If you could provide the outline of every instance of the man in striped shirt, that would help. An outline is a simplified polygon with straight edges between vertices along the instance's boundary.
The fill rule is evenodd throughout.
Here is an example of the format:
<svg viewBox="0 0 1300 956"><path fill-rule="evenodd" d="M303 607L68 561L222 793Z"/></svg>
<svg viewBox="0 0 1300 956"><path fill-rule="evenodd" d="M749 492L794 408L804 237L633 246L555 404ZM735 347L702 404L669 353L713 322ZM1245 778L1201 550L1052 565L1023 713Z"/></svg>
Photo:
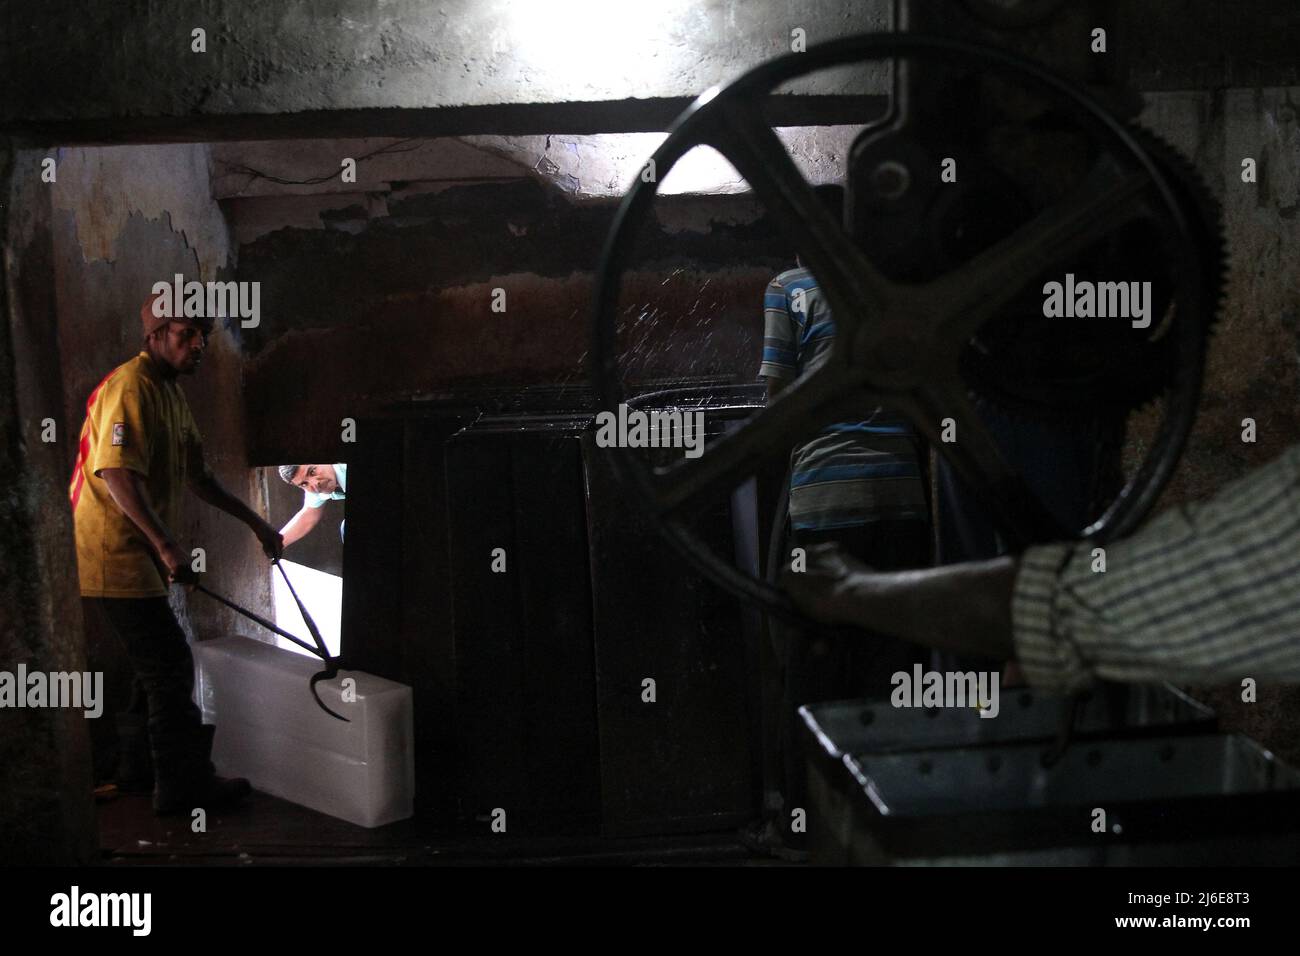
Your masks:
<svg viewBox="0 0 1300 956"><path fill-rule="evenodd" d="M902 419L879 408L867 410L861 420L830 425L792 454L789 512L796 541L811 543L850 537L833 533L875 525L872 551L889 566L906 566L910 557L918 564L926 563L926 498L919 465L919 451L913 429ZM765 325L763 360L758 374L766 379L769 399L794 378L810 373L828 360L835 334L833 319L813 275L803 266L777 275L767 287L764 303ZM902 548L914 547L919 540L922 553L893 553Z"/></svg>
<svg viewBox="0 0 1300 956"><path fill-rule="evenodd" d="M876 569L925 567L931 562L927 503L917 438L907 422L881 408L864 408L856 419L828 426L793 449L790 460L789 515L793 546L806 549L833 543ZM773 772L787 812L806 803L797 707L810 702L889 693L891 674L928 660L928 653L914 644L890 639L866 645L853 634L826 632L810 643L798 635L786 635L771 621L774 649L780 664L780 701L770 701L776 712L780 768ZM820 367L830 355L836 330L831 313L813 275L802 264L777 276L767 286L764 301L764 349L759 375L766 380L768 401L793 380ZM838 187L817 187L818 196L836 218L842 218L843 191ZM770 826L762 840L783 843L799 850L802 838Z"/></svg>
<svg viewBox="0 0 1300 956"><path fill-rule="evenodd" d="M1129 538L1107 544L1105 571L1097 570L1088 541L1031 547L1018 556L910 572L879 574L827 546L810 552L807 572L785 575L783 583L798 605L816 619L856 625L954 652L1016 657L1033 687L1070 692L1100 678L1114 681L1215 683L1242 679L1300 682L1300 443L1266 465L1226 486L1209 500L1165 511Z"/></svg>
<svg viewBox="0 0 1300 956"><path fill-rule="evenodd" d="M930 553L925 487L921 477L917 439L908 423L882 409L865 409L858 420L832 424L792 450L790 467L789 514L793 545L805 549L832 542L873 568L884 570L928 566ZM836 330L829 310L812 274L802 266L776 276L766 289L764 352L759 374L766 379L769 401L792 379L816 369L829 356ZM887 693L891 674L923 658L918 648L895 641L865 649L852 640L829 635L828 653L816 654L816 661L804 661L804 701Z"/></svg>
<svg viewBox="0 0 1300 956"><path fill-rule="evenodd" d="M930 563L927 496L919 465L922 455L916 435L905 420L881 408L863 408L859 418L829 426L792 451L788 512L795 543L803 547L833 540L877 568L911 567ZM769 400L794 379L811 373L829 360L835 336L834 319L813 275L798 259L798 267L777 275L766 288L764 306L764 350L759 373L766 381ZM836 220L843 221L843 187L824 184L814 188L818 198Z"/></svg>

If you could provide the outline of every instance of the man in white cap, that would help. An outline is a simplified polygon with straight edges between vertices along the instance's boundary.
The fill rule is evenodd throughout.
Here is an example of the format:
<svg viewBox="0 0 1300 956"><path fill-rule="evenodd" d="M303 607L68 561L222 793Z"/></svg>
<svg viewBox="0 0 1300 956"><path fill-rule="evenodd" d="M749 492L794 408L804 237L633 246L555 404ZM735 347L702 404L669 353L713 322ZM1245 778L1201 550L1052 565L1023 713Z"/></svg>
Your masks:
<svg viewBox="0 0 1300 956"><path fill-rule="evenodd" d="M324 505L330 500L346 500L347 465L343 463L328 464L288 464L279 466L278 472L283 481L304 491L304 502L300 509L280 531L286 547L310 533L319 523L324 513ZM344 538L344 521L339 526L340 537Z"/></svg>

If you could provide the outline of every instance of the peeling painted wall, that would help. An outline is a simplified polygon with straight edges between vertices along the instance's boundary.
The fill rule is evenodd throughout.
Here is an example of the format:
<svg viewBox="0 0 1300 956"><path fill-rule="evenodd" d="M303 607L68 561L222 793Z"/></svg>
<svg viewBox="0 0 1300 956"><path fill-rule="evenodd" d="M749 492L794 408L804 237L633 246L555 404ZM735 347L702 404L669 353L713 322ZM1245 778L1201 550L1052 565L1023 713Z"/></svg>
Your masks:
<svg viewBox="0 0 1300 956"><path fill-rule="evenodd" d="M51 201L56 214L67 213L73 216L76 240L84 262L115 261L120 257L118 246L132 216L165 223L196 256L202 281L211 280L230 261L231 253L226 224L217 205L211 201L209 183L209 148L201 146L148 146L51 150L57 164L57 183L51 186Z"/></svg>

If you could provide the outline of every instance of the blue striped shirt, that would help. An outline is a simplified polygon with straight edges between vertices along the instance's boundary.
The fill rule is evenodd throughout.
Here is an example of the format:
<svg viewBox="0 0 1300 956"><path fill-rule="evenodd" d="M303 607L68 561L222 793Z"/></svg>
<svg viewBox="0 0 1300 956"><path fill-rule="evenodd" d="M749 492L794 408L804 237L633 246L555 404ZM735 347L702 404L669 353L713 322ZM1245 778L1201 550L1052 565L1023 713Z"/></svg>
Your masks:
<svg viewBox="0 0 1300 956"><path fill-rule="evenodd" d="M877 520L927 517L926 496L921 480L916 435L905 421L877 407L857 421L831 425L793 451L789 509L793 528L800 530L823 530L859 526ZM766 288L764 304L764 345L760 376L786 380L806 374L820 366L830 354L836 330L832 316L811 273L803 267L779 274Z"/></svg>

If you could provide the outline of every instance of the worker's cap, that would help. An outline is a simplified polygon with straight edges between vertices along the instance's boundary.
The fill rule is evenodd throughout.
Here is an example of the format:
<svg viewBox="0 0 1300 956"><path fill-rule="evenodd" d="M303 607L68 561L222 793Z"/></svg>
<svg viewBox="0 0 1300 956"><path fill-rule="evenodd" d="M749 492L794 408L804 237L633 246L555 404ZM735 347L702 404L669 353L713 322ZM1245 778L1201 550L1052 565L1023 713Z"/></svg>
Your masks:
<svg viewBox="0 0 1300 956"><path fill-rule="evenodd" d="M146 299L141 309L141 314L143 333L146 338L171 321L193 326L199 329L205 334L211 334L213 327L213 323L211 317L175 315L170 316L156 314L167 310L168 294L154 292ZM182 310L173 309L174 312Z"/></svg>

